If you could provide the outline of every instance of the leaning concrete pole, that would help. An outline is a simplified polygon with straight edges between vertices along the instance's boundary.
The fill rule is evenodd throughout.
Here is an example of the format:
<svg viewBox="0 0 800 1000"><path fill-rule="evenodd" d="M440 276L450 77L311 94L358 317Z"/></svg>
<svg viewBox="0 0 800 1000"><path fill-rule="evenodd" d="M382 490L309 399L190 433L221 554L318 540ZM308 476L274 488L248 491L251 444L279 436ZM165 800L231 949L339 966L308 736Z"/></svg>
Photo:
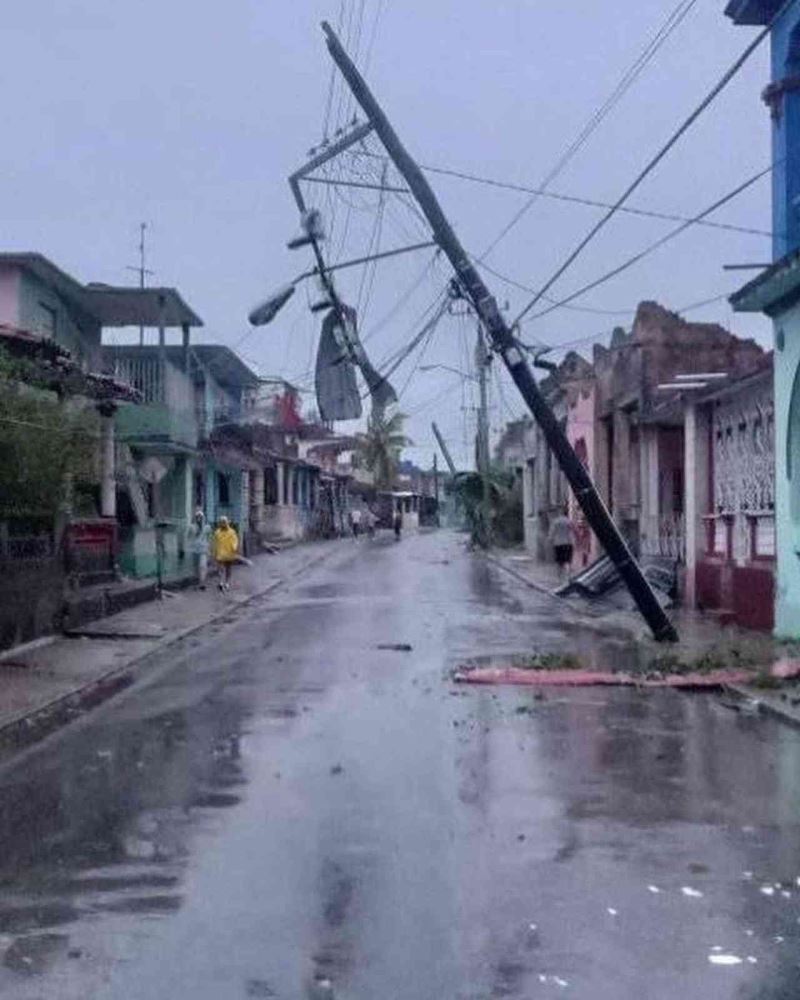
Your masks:
<svg viewBox="0 0 800 1000"><path fill-rule="evenodd" d="M615 565L656 640L676 641L677 634L605 506L584 466L577 457L560 425L539 390L530 368L494 299L462 246L419 167L406 150L359 72L345 51L334 31L327 22L323 22L328 48L332 57L397 169L404 178L431 226L434 237L454 268L463 292L469 297L489 336L493 348L499 353L528 407L541 428L547 444L553 453L590 525L607 554Z"/></svg>
<svg viewBox="0 0 800 1000"><path fill-rule="evenodd" d="M455 476L457 472L448 448L443 438L436 422L432 422L431 427L447 464L451 475Z"/></svg>

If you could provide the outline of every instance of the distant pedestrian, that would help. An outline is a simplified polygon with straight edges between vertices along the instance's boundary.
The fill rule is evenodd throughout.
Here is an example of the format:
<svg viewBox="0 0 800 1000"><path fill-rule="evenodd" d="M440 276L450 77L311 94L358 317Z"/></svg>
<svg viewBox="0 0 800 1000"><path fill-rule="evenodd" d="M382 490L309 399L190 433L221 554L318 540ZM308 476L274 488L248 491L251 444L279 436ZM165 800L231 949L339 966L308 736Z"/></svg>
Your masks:
<svg viewBox="0 0 800 1000"><path fill-rule="evenodd" d="M364 526L366 535L371 539L375 537L376 524L377 520L375 513L373 512L371 508L367 507L364 513Z"/></svg>
<svg viewBox="0 0 800 1000"><path fill-rule="evenodd" d="M229 591L233 564L239 560L239 537L226 516L219 518L219 525L214 533L213 540L213 551L215 560L218 565L220 574L219 589L223 591Z"/></svg>
<svg viewBox="0 0 800 1000"><path fill-rule="evenodd" d="M393 525L395 540L399 542L401 539L403 524L403 515L402 508L398 506L397 510L395 512L393 520Z"/></svg>
<svg viewBox="0 0 800 1000"><path fill-rule="evenodd" d="M550 543L553 547L555 560L558 568L559 579L563 579L568 573L573 558L575 529L565 509L555 517L550 527L549 538Z"/></svg>
<svg viewBox="0 0 800 1000"><path fill-rule="evenodd" d="M207 581L209 553L211 538L211 529L205 517L203 510L198 508L195 513L194 519L190 531L190 549L194 557L196 573L200 590L205 590Z"/></svg>
<svg viewBox="0 0 800 1000"><path fill-rule="evenodd" d="M352 531L355 538L359 536L361 527L362 513L360 507L355 507L351 512L351 521Z"/></svg>

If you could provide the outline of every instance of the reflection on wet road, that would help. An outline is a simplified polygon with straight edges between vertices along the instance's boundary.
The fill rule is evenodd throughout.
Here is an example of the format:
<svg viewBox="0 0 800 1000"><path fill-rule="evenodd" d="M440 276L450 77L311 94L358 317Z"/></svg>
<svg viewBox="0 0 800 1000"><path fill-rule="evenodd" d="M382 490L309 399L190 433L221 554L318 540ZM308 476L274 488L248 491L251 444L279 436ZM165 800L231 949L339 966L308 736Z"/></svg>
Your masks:
<svg viewBox="0 0 800 1000"><path fill-rule="evenodd" d="M590 641L558 618L551 601L518 588L448 535L345 545L326 566L253 607L230 629L214 629L185 648L170 667L0 771L0 994L14 998L221 999L244 997L487 1000L494 997L666 998L695 997L777 1000L797 996L800 979L800 734L767 720L728 713L710 696L624 689L546 692L453 688L447 671L465 659L582 648Z"/></svg>

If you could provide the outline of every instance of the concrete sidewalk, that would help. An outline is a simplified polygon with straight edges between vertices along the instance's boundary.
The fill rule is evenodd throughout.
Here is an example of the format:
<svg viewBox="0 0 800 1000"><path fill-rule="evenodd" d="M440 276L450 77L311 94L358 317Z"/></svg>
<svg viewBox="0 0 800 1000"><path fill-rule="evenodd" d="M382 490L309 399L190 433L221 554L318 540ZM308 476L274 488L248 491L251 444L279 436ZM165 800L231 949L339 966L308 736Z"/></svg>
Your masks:
<svg viewBox="0 0 800 1000"><path fill-rule="evenodd" d="M293 577L322 562L340 548L338 541L309 543L255 558L251 567L236 567L231 592L221 594L213 577L206 591L187 589L167 593L164 597L85 625L79 637L56 636L5 652L0 659L0 747L14 749L38 738L133 682L135 669L141 662L208 624L223 619L254 598L277 588Z"/></svg>
<svg viewBox="0 0 800 1000"><path fill-rule="evenodd" d="M735 625L723 624L713 615L678 607L666 609L680 636L677 644L658 643L653 640L649 628L630 600L618 599L612 602L601 599L589 600L576 595L564 598L557 596L554 592L562 582L554 565L540 562L521 549L493 550L486 558L532 590L549 595L558 614L571 617L583 627L595 628L600 632L624 637L641 647L642 660L671 654L680 659L689 660L727 649L743 649L750 658L769 664L787 655L786 644L780 643L769 634L743 629Z"/></svg>

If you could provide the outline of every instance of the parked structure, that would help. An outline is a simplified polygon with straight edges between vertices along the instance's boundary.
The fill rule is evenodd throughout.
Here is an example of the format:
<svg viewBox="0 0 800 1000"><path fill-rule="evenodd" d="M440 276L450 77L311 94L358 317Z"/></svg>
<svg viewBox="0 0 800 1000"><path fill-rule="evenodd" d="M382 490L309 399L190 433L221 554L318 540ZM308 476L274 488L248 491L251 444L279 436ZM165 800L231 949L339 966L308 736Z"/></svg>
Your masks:
<svg viewBox="0 0 800 1000"><path fill-rule="evenodd" d="M771 81L763 95L772 117L772 184L773 265L730 297L733 308L745 312L763 312L773 320L775 355L774 372L775 504L777 576L775 630L780 636L800 637L800 436L800 214L797 207L800 194L800 91L796 85L800 68L800 9L794 4L774 24L771 34ZM781 6L777 0L730 0L725 13L738 25L768 25Z"/></svg>

